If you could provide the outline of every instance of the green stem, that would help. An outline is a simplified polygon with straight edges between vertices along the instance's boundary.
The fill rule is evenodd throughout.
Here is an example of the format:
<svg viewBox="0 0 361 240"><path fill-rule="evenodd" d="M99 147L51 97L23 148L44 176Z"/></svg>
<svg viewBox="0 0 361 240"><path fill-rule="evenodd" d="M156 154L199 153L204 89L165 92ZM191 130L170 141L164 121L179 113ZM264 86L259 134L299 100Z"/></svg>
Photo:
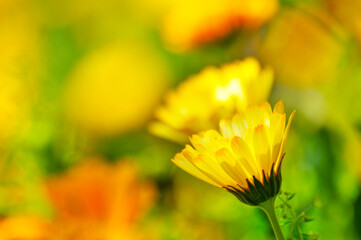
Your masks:
<svg viewBox="0 0 361 240"><path fill-rule="evenodd" d="M283 234L280 226L276 216L274 204L275 200L275 197L272 198L258 205L258 207L262 209L266 214L268 217L269 221L270 221L275 235L277 240L285 240L285 238Z"/></svg>

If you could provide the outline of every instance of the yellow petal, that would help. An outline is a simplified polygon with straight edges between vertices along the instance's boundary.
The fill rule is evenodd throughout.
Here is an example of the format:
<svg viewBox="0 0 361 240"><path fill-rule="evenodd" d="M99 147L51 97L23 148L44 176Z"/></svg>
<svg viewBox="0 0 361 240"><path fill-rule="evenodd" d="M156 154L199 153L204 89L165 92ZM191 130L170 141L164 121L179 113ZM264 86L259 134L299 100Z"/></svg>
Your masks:
<svg viewBox="0 0 361 240"><path fill-rule="evenodd" d="M203 144L203 140L199 135L195 134L194 134L190 137L189 138L189 139L193 146L197 145L198 144L202 145Z"/></svg>
<svg viewBox="0 0 361 240"><path fill-rule="evenodd" d="M228 119L222 119L220 122L220 130L223 136L226 137L230 138L234 136L232 125L232 122Z"/></svg>
<svg viewBox="0 0 361 240"><path fill-rule="evenodd" d="M216 182L221 186L234 185L237 183L227 175L221 167L219 163L213 158L212 157L205 154L199 154L197 158L195 158L193 162L198 169L207 176L211 179Z"/></svg>
<svg viewBox="0 0 361 240"><path fill-rule="evenodd" d="M209 151L214 151L214 152L221 148L224 143L224 141L225 139L221 137L221 136L217 131L213 130L209 130L203 133L202 132L201 140L201 144L205 146Z"/></svg>
<svg viewBox="0 0 361 240"><path fill-rule="evenodd" d="M258 125L254 130L254 135L253 139L254 149L255 155L260 167L261 167L260 171L264 170L268 173L271 166L270 157L270 144L267 136L266 127L263 125Z"/></svg>
<svg viewBox="0 0 361 240"><path fill-rule="evenodd" d="M269 115L273 114L272 113L272 109L271 106L268 102L264 102L260 104L259 103L259 107L261 107L264 112L265 113Z"/></svg>
<svg viewBox="0 0 361 240"><path fill-rule="evenodd" d="M285 145L287 141L289 131L295 112L296 111L293 111L289 118L288 122L284 135L281 146L280 155L278 157L277 161L275 165L275 169L278 169L281 159L285 151Z"/></svg>
<svg viewBox="0 0 361 240"><path fill-rule="evenodd" d="M275 112L271 115L270 120L270 145L272 146L271 151L271 163L276 162L279 155L280 150L282 141L283 139L285 126L286 120L286 116L285 114L281 114L277 112Z"/></svg>
<svg viewBox="0 0 361 240"><path fill-rule="evenodd" d="M257 105L251 105L253 106L249 106L246 110L245 117L245 119L249 127L255 127L260 124L264 123L264 121L265 111L261 110L263 109Z"/></svg>
<svg viewBox="0 0 361 240"><path fill-rule="evenodd" d="M231 143L232 150L237 158L238 158L238 161L244 170L252 177L253 175L258 176L259 176L259 170L258 172L259 167L255 160L251 151L248 146L244 141L243 139L237 136L233 137Z"/></svg>
<svg viewBox="0 0 361 240"><path fill-rule="evenodd" d="M223 186L217 182L208 177L201 171L191 162L184 157L181 153L179 153L175 155L174 159L172 159L172 162L180 168L197 178L198 178L210 184L220 188Z"/></svg>
<svg viewBox="0 0 361 240"><path fill-rule="evenodd" d="M235 137L236 136L244 137L246 129L248 128L247 121L246 123L245 118L238 114L234 116L232 120L232 126Z"/></svg>
<svg viewBox="0 0 361 240"><path fill-rule="evenodd" d="M274 112L282 113L283 115L284 111L284 105L282 100L281 100L278 102L277 103L274 108Z"/></svg>

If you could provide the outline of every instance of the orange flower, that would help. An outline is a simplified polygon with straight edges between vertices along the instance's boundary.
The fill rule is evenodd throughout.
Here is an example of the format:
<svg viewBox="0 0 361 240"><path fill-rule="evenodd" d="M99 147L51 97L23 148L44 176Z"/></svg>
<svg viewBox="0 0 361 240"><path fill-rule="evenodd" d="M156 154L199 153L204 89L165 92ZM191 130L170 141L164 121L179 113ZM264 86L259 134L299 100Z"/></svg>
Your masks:
<svg viewBox="0 0 361 240"><path fill-rule="evenodd" d="M114 166L106 164L98 160L91 159L70 170L67 174L48 181L48 192L55 209L56 218L54 227L60 239L104 239L117 239L126 237L126 239L142 239L142 234L138 234L136 230L136 222L146 211L153 203L155 199L155 188L152 184L146 183L140 183L134 166L129 162L121 162Z"/></svg>
<svg viewBox="0 0 361 240"><path fill-rule="evenodd" d="M276 11L278 7L278 1L274 0L245 0L241 1L233 0L201 0L195 1L185 0L173 5L169 12L164 19L164 38L171 46L178 50L186 50L200 44L212 41L228 34L236 28L241 26L250 27L257 27L261 25L271 17Z"/></svg>

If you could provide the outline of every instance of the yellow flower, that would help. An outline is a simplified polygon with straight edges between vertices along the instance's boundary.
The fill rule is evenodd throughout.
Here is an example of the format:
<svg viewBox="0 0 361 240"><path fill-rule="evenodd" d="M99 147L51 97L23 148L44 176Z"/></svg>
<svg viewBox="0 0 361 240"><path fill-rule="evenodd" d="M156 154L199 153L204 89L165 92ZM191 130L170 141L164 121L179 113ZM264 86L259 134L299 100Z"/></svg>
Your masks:
<svg viewBox="0 0 361 240"><path fill-rule="evenodd" d="M220 126L221 134L214 130L209 130L197 135L193 135L190 139L193 146L187 145L184 150L176 155L172 161L179 167L194 176L208 183L218 187L223 188L232 193L240 200L250 205L258 205L263 202L278 194L281 184L280 166L284 155L286 142L290 126L294 113L292 113L286 127L286 115L284 111L283 101L279 101L275 106L273 112L270 105L266 102L259 105L253 105L248 107L245 112L234 116L231 120L225 119L220 121Z"/></svg>
<svg viewBox="0 0 361 240"><path fill-rule="evenodd" d="M174 91L169 92L165 99L165 105L160 107L156 110L155 117L160 121L150 124L150 131L154 134L178 142L183 143L187 142L189 136L204 130L217 128L218 123L221 118L231 117L238 111L243 111L248 105L259 103L267 99L273 83L273 71L268 67L262 69L256 59L249 57L242 61L237 61L224 65L219 68L213 67L207 67L200 73L190 77L184 82Z"/></svg>
<svg viewBox="0 0 361 240"><path fill-rule="evenodd" d="M0 240L11 240L15 239L24 240L51 240L48 237L49 223L41 218L36 216L30 216L20 215L18 216L14 216L2 218L0 221Z"/></svg>
<svg viewBox="0 0 361 240"><path fill-rule="evenodd" d="M166 87L169 76L168 68L160 56L150 46L136 42L133 43L123 42L108 45L90 54L81 61L77 65L70 77L69 82L66 88L65 101L66 108L69 118L80 127L90 133L94 133L101 136L109 136L118 134L133 130L142 127L149 119L152 115L153 110L161 98L163 91ZM141 64L145 64L141 71L138 70Z"/></svg>

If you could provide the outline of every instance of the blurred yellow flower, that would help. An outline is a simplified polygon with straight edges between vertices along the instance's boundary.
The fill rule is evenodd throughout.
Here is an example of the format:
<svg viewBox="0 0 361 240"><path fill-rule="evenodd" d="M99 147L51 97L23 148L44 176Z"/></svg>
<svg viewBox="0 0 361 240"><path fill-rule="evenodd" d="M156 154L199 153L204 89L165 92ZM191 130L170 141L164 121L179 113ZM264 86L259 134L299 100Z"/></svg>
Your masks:
<svg viewBox="0 0 361 240"><path fill-rule="evenodd" d="M106 164L98 159L87 159L87 161L72 169L65 175L51 180L47 183L47 187L51 201L55 209L54 231L57 236L53 239L82 239L86 240L95 239L113 240L118 239L145 239L144 234L139 232L136 224L139 219L154 203L156 195L156 190L153 184L140 182L135 166L131 163L126 161L122 161L115 165Z"/></svg>
<svg viewBox="0 0 361 240"><path fill-rule="evenodd" d="M250 104L262 102L268 98L273 82L273 71L268 67L262 69L256 59L252 58L247 58L242 61L237 61L224 65L219 68L213 67L207 67L200 73L190 77L184 82L174 91L169 92L165 99L165 105L160 107L156 110L155 117L160 121L150 124L150 131L156 135L181 143L185 143L190 135L204 130L216 128L220 119L224 117L231 117L237 111L242 111Z"/></svg>
<svg viewBox="0 0 361 240"><path fill-rule="evenodd" d="M278 0L245 0L241 1L233 0L201 0L197 1L185 0L174 3L164 18L163 34L166 41L176 50L186 50L200 44L214 40L224 36L240 26L251 27L257 27L261 25L266 21L272 17L278 8Z"/></svg>
<svg viewBox="0 0 361 240"><path fill-rule="evenodd" d="M48 230L49 226L47 222L35 217L25 216L15 216L0 220L0 239L3 240L45 240L49 239L48 236Z"/></svg>
<svg viewBox="0 0 361 240"><path fill-rule="evenodd" d="M340 42L342 34L338 31L337 24L324 12L317 9L306 9L302 11L287 8L280 12L268 29L265 39L259 49L260 56L268 63L272 63L279 81L285 84L298 87L304 87L311 86L330 81L335 78L342 53L342 42Z"/></svg>
<svg viewBox="0 0 361 240"><path fill-rule="evenodd" d="M190 139L193 146L187 145L184 150L176 155L172 161L183 170L200 179L219 188L223 188L232 193L240 200L250 205L258 205L263 202L278 194L281 186L281 176L280 169L285 150L285 146L291 122L295 113L292 113L286 127L286 117L282 100L275 105L273 112L270 105L266 102L258 105L249 106L244 113L235 115L231 120L224 119L220 121L220 128L221 134L214 130L209 130L197 135L193 135Z"/></svg>
<svg viewBox="0 0 361 240"><path fill-rule="evenodd" d="M66 92L66 105L70 118L85 130L102 135L113 135L136 129L142 126L151 116L154 107L160 99L162 93L166 86L169 79L169 73L167 68L159 56L151 49L143 45L134 43L130 44L123 43L107 46L91 54L78 64L71 77Z"/></svg>

